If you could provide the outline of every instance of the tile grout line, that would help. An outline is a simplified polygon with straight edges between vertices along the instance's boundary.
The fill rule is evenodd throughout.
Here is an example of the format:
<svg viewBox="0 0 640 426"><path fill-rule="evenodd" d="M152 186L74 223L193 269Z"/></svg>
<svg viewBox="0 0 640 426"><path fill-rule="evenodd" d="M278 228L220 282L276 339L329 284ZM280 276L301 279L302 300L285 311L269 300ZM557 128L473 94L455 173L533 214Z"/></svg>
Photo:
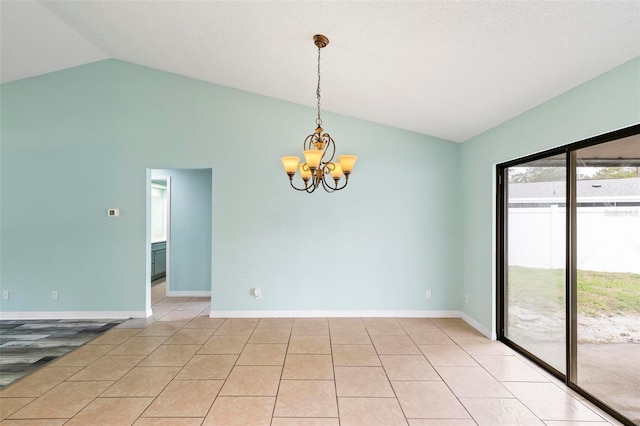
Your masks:
<svg viewBox="0 0 640 426"><path fill-rule="evenodd" d="M162 390L161 390L153 397L151 401L142 411L136 418L133 423L134 423L140 419L143 418L144 413L149 409L157 399L167 388L173 381L175 377L175 376L170 379L165 386L163 386ZM142 330L134 335L135 336L136 336L143 332L147 327L140 329ZM125 375L121 376L121 378L116 381L112 386L114 385L128 373L128 371ZM169 338L176 334L181 328L177 330L174 333L169 336ZM139 362L136 366L140 364L146 357L144 359ZM176 309L174 308L173 310L172 310L168 312L172 312ZM103 392L103 393L107 391L109 388ZM162 346L163 343L158 347ZM149 325L150 327L153 323L150 325ZM165 341L169 339L167 337L167 339ZM155 350L151 352L155 352ZM129 371L131 371L130 369ZM154 322L155 324L155 321ZM156 349L157 351L157 348ZM179 375L179 372L178 373ZM176 375L177 377L177 374Z"/></svg>
<svg viewBox="0 0 640 426"><path fill-rule="evenodd" d="M289 333L289 336L287 340L287 347L285 351L285 356L283 360L282 368L280 373L280 377L278 382L278 386L276 390L276 394L274 398L274 404L272 410L270 424L271 425L273 424L273 420L275 415L275 411L278 399L279 390L282 383L282 378L284 373L284 369L288 355L289 348L293 331L293 323L295 320L292 323L292 327Z"/></svg>
<svg viewBox="0 0 640 426"><path fill-rule="evenodd" d="M547 421L555 421L551 419L544 420L535 413L532 410L527 404L515 395L508 389L504 386L504 382L515 383L546 383L555 384L551 380L547 380L540 382L536 381L532 382L526 382L514 380L515 381L503 381L494 376L486 367L479 362L473 354L461 346L453 337L452 340L456 345L476 362L480 368L481 368L502 386L512 396L511 398L499 397L495 397L495 399L515 399L533 415L533 416L544 424ZM569 394L564 388L557 386L558 387L576 402L581 403L581 401ZM598 413L583 404L583 405L607 423L610 423ZM524 363L528 366L534 369L534 371L540 368L540 367L534 364L530 365ZM496 356L514 356L518 354L514 350L514 354L504 355L493 355ZM508 347L503 343L497 340L496 343L500 344L504 347ZM553 377L551 378L562 384L557 378ZM475 397L476 398L488 398L486 397ZM459 337L466 337L464 336L456 336ZM467 397L470 399L474 397Z"/></svg>
<svg viewBox="0 0 640 426"><path fill-rule="evenodd" d="M371 341L383 371L391 389L393 393L395 399L401 411L407 425L409 424L409 420L402 405L399 400L395 389L393 386L386 370L384 367L384 364L380 358L380 354L377 347L376 347L371 335L370 335L368 330L365 324L365 328L369 337ZM402 325L398 323L398 324L406 334L406 331ZM396 322L397 324L397 319L393 318ZM406 336L411 338L408 335Z"/></svg>
<svg viewBox="0 0 640 426"><path fill-rule="evenodd" d="M422 350L420 350L426 360L427 360L443 383L467 413L474 423L478 424L477 420L473 416L467 408L453 391L449 385L437 369L422 352ZM455 345L459 347L458 343L453 339L451 337L447 331L442 328L435 322L431 321L434 325L450 339ZM411 340L413 341L413 337L412 339L410 335ZM461 347L459 348L464 351Z"/></svg>
<svg viewBox="0 0 640 426"><path fill-rule="evenodd" d="M212 402L209 408L203 418L201 424L202 424L211 413L216 400L220 397L220 393L224 387L228 378L235 367L241 355L256 327L254 327L250 334L236 358L232 366L229 370L229 372L224 380ZM224 319L222 323L218 326L212 334L207 341L212 337L215 336L215 332L221 328L221 327L227 323L228 319ZM202 344L201 349L206 343L206 342Z"/></svg>
<svg viewBox="0 0 640 426"><path fill-rule="evenodd" d="M175 378L179 375L189 362L198 352L204 346L204 342L200 347L172 378L168 381L166 385L161 388L163 389L159 391L156 396L152 398L152 400L134 421L134 423L140 419L142 419L144 414L163 392L168 388L170 384L174 382ZM189 320L191 321L186 321L184 325L183 325L168 337L161 345L148 355L135 366L137 366L149 356L153 353L159 348L167 341L181 330L183 330L185 326L189 324L193 319ZM144 327L140 332L136 333L137 336L139 334L148 327ZM175 308L167 313L167 314L176 310ZM212 334L219 328L222 324L216 328ZM203 420L203 422L205 417L206 419L206 414ZM182 306L181 304L177 306ZM123 375L121 378L125 377ZM115 384L117 382L117 381L113 383ZM209 411L211 407L207 410ZM125 375L129 373L127 372ZM149 327L153 324L152 323ZM194 317L195 318L198 316ZM213 406L213 401L212 404Z"/></svg>
<svg viewBox="0 0 640 426"><path fill-rule="evenodd" d="M331 323L329 319L327 319L327 323L329 335L329 347L331 359L333 378L334 389L335 395L336 409L338 416L338 426L342 425L341 424L340 408L338 396L337 387L336 375L334 358L333 345L333 338L331 330Z"/></svg>

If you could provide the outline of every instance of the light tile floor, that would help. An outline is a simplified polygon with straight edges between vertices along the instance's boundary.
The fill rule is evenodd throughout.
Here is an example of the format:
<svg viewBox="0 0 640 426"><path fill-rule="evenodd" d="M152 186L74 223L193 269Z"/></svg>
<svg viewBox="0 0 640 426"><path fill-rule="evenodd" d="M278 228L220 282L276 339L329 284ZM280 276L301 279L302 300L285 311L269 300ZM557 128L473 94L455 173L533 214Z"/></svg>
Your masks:
<svg viewBox="0 0 640 426"><path fill-rule="evenodd" d="M618 423L555 379L502 344L488 340L461 319L367 318L210 319L208 300L197 298L164 298L164 286L152 287L154 317L130 320L0 392L0 425L269 425L273 426L304 425L380 425L443 426L496 425L598 426Z"/></svg>

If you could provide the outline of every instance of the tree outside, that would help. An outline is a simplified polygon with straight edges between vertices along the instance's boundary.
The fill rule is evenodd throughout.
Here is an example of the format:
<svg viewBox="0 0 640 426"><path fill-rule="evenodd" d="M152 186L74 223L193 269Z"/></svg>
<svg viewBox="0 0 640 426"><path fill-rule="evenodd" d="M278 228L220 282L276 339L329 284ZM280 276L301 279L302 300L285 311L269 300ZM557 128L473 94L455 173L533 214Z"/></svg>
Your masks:
<svg viewBox="0 0 640 426"><path fill-rule="evenodd" d="M564 167L513 167L509 168L509 183L524 183L541 182L566 181L566 168ZM616 179L640 177L640 167L578 167L577 174L578 180Z"/></svg>

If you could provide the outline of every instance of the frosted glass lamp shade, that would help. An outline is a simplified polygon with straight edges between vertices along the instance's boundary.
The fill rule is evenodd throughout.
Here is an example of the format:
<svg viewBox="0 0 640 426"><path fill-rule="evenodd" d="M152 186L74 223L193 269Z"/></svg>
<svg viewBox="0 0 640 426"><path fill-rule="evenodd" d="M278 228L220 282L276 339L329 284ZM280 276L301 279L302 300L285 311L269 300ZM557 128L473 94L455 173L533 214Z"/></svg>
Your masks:
<svg viewBox="0 0 640 426"><path fill-rule="evenodd" d="M332 164L334 166L332 170L330 170L331 176L332 176L334 180L336 180L340 179L343 173L341 164L338 162Z"/></svg>
<svg viewBox="0 0 640 426"><path fill-rule="evenodd" d="M346 174L351 172L358 157L354 155L341 155L339 156L338 157L339 161L342 167L342 171Z"/></svg>
<svg viewBox="0 0 640 426"><path fill-rule="evenodd" d="M306 162L305 164L301 164L299 167L301 176L303 179L303 180L307 180L311 178L311 170L307 167L306 166Z"/></svg>
<svg viewBox="0 0 640 426"><path fill-rule="evenodd" d="M312 150L307 150L303 151L304 156L307 164L310 168L314 168L314 169L318 168L322 157L324 153L325 152L315 149L310 149Z"/></svg>
<svg viewBox="0 0 640 426"><path fill-rule="evenodd" d="M289 174L295 174L296 171L300 160L300 158L295 156L286 156L281 159L286 173Z"/></svg>

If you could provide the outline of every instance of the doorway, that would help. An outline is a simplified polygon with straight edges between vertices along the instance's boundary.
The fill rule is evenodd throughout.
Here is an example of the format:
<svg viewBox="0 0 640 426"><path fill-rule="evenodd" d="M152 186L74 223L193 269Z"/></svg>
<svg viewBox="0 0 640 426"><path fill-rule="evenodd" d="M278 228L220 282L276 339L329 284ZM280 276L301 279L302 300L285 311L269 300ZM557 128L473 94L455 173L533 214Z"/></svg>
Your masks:
<svg viewBox="0 0 640 426"><path fill-rule="evenodd" d="M640 259L640 124L574 144L498 165L498 331L499 339L532 359L625 424L640 424L640 371L637 367L640 351Z"/></svg>
<svg viewBox="0 0 640 426"><path fill-rule="evenodd" d="M212 168L183 169L148 169L148 241L149 253L148 257L149 283L155 278L161 278L165 274L166 286L165 297L210 297L212 282Z"/></svg>

